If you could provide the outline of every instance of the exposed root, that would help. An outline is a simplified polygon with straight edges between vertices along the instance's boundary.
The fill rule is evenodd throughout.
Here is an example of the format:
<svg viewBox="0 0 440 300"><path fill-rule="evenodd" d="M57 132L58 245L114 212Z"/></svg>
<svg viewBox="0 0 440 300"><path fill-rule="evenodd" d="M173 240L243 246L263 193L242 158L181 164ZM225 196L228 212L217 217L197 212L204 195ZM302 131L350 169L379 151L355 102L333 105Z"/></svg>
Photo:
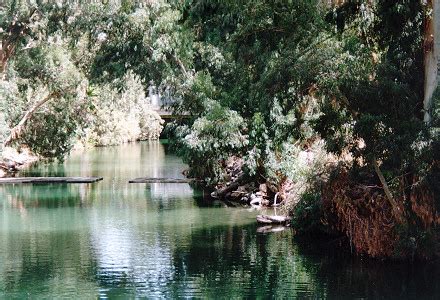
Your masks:
<svg viewBox="0 0 440 300"><path fill-rule="evenodd" d="M364 186L351 182L346 172L342 172L336 179L329 182L324 189L323 198L325 217L323 221L333 228L346 234L350 241L351 245L357 253L363 253L373 257L391 256L398 237L395 230L395 225L392 210L383 192L377 188Z"/></svg>
<svg viewBox="0 0 440 300"><path fill-rule="evenodd" d="M403 223L395 218L392 205L382 188L375 185L363 185L353 182L346 171L341 171L337 176L326 184L323 190L323 204L324 214L323 223L338 231L342 232L347 236L354 251L360 254L366 254L372 257L389 257L397 254L399 257L413 256L416 251L419 256L426 256L425 249L419 248L418 237L414 232L430 232L436 225L440 224L440 218L434 203L434 195L426 183L418 183L416 177L412 178L410 184L405 184L404 179L400 181L401 192L397 194L395 203L403 214ZM409 239L399 227L403 228L407 225L414 229L409 237L412 245L406 245L410 248L400 250L402 239Z"/></svg>

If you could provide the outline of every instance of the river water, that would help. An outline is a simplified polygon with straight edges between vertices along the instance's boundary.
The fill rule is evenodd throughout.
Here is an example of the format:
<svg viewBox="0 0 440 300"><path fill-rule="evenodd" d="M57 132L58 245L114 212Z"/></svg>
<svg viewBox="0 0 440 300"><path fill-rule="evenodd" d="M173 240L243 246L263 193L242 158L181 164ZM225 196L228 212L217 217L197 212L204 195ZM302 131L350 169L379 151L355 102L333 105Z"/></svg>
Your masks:
<svg viewBox="0 0 440 300"><path fill-rule="evenodd" d="M166 144L157 142L146 142L115 147L97 148L72 154L64 163L40 164L20 174L30 176L102 176L105 180L91 184L68 184L8 185L0 186L0 298L74 298L78 299L105 298L171 298L182 297L227 298L257 297L304 298L440 299L440 270L438 263L387 263L343 256L332 245L318 246L306 242L298 243L290 230L273 233L258 233L255 218L257 212L244 208L233 208L203 200L202 194L186 184L129 184L127 180L139 177L183 177L181 173L186 167L178 157L168 152Z"/></svg>

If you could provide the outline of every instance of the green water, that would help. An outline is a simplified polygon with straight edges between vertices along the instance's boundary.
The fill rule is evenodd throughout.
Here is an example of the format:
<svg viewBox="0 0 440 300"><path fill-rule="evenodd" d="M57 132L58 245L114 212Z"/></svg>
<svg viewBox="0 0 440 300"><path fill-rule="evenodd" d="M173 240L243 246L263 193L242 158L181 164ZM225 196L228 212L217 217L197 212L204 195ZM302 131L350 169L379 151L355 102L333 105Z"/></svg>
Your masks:
<svg viewBox="0 0 440 300"><path fill-rule="evenodd" d="M407 264L375 262L341 256L331 245L321 246L295 242L291 230L268 234L258 233L255 218L257 212L242 208L230 208L203 200L201 193L184 184L129 184L128 180L137 177L181 177L185 166L178 157L168 153L165 145L156 142L95 149L74 153L63 163L36 166L21 175L64 176L103 176L103 181L87 185L0 185L0 298L164 298L190 297L205 298L253 298L257 297L302 298L440 299L440 272L437 263L423 264Z"/></svg>

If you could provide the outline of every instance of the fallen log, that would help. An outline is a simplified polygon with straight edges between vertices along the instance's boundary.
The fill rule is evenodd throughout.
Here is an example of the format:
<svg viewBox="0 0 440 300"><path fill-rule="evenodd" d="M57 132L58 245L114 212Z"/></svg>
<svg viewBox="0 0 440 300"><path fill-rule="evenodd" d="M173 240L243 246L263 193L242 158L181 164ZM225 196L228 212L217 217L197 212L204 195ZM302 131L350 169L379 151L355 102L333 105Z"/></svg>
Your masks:
<svg viewBox="0 0 440 300"><path fill-rule="evenodd" d="M286 216L278 216L262 215L258 215L256 218L258 223L261 224L275 224L286 225L290 224L291 218L292 217Z"/></svg>
<svg viewBox="0 0 440 300"><path fill-rule="evenodd" d="M212 193L211 194L212 197L217 198L221 198L225 197L225 195L235 190L241 185L245 178L245 174L241 174L235 181L231 183L227 186L215 191Z"/></svg>

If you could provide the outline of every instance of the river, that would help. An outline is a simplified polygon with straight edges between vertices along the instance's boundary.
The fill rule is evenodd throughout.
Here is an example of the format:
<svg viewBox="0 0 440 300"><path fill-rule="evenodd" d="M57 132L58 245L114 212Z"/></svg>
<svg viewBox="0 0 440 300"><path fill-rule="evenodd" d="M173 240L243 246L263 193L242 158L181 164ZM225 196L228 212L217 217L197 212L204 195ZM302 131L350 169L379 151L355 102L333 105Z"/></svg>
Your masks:
<svg viewBox="0 0 440 300"><path fill-rule="evenodd" d="M290 230L274 233L258 233L255 218L257 212L244 208L234 208L204 200L200 191L193 190L188 184L129 184L128 180L138 177L183 177L181 172L187 167L178 157L169 152L166 144L158 142L145 142L114 147L96 148L74 153L63 163L39 164L20 174L24 176L102 176L105 180L91 184L65 184L9 185L0 186L0 298L74 298L78 299L105 298L175 298L179 297L226 298L248 297L309 298L440 299L440 270L438 263L387 263L342 255L333 246L315 246L307 242L298 243Z"/></svg>

